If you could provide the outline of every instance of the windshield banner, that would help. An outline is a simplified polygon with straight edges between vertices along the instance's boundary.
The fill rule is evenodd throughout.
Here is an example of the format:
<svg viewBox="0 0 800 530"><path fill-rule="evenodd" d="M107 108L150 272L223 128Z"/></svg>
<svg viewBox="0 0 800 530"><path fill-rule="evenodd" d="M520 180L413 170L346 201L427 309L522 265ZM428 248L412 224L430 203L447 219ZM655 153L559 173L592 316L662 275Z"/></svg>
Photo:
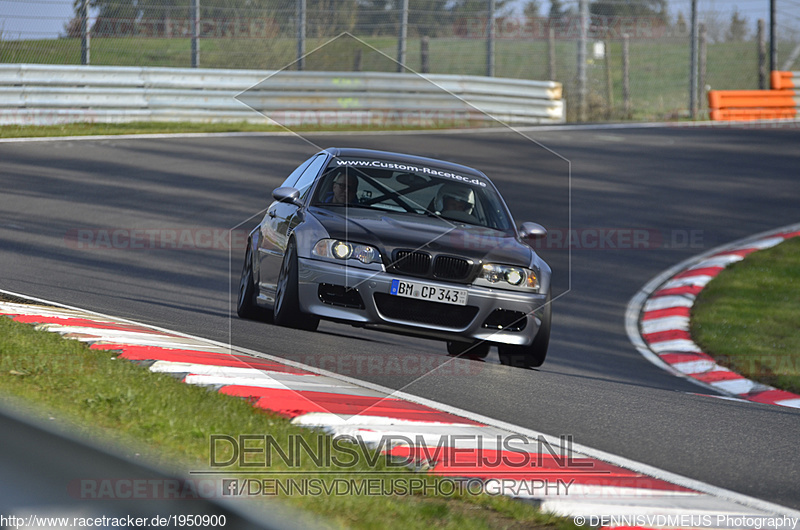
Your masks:
<svg viewBox="0 0 800 530"><path fill-rule="evenodd" d="M465 176L437 169L432 168L394 162L389 162L377 160L364 160L342 159L337 158L336 162L338 166L344 166L360 168L375 168L410 172L446 178L469 184L484 187L488 186L485 182L476 177L470 176Z"/></svg>

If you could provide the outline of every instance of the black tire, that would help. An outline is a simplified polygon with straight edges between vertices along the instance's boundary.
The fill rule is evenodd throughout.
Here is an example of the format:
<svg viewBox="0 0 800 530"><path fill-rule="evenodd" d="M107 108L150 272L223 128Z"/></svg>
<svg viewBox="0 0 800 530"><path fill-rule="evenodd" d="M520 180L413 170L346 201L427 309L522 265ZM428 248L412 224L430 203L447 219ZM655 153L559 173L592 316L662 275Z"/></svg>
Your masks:
<svg viewBox="0 0 800 530"><path fill-rule="evenodd" d="M271 313L258 306L256 302L256 290L252 265L252 247L250 242L248 242L246 253L239 286L237 301L237 314L241 318L263 321L271 321Z"/></svg>
<svg viewBox="0 0 800 530"><path fill-rule="evenodd" d="M549 343L552 316L550 300L548 297L540 327L531 345L527 346L499 345L498 350L499 357L502 364L507 365L528 368L536 368L541 366L544 362L547 354Z"/></svg>
<svg viewBox="0 0 800 530"><path fill-rule="evenodd" d="M284 256L276 289L275 301L273 311L273 322L281 326L310 331L316 330L319 324L319 318L313 315L306 314L300 311L298 293L298 269L297 250L295 240L291 239L288 244Z"/></svg>
<svg viewBox="0 0 800 530"><path fill-rule="evenodd" d="M447 341L447 350L449 355L454 356L459 356L467 358L472 358L483 359L488 355L491 344L486 341L476 341L471 343L452 341Z"/></svg>

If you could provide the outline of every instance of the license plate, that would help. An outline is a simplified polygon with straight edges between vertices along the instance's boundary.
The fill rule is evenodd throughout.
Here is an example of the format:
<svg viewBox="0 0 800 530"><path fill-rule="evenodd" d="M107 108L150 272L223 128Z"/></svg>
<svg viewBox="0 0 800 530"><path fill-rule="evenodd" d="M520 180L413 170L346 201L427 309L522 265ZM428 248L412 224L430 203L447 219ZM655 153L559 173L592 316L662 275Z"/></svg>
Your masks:
<svg viewBox="0 0 800 530"><path fill-rule="evenodd" d="M463 289L455 289L436 286L422 283L405 281L406 280L392 279L390 294L398 296L431 301L456 305L466 305L467 301L467 290Z"/></svg>

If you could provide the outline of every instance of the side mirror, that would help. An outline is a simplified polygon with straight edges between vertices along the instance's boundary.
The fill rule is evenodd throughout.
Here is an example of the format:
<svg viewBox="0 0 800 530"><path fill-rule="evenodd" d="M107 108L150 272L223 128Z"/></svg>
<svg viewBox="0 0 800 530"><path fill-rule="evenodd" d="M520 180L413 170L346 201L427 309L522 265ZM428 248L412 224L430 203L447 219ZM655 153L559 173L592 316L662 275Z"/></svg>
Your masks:
<svg viewBox="0 0 800 530"><path fill-rule="evenodd" d="M547 230L541 225L537 223L529 222L525 222L519 227L519 231L521 238L526 239L538 239L543 237L547 235Z"/></svg>
<svg viewBox="0 0 800 530"><path fill-rule="evenodd" d="M281 203L288 203L296 205L301 207L302 204L300 200L300 191L292 187L280 187L273 190L272 195L275 200Z"/></svg>

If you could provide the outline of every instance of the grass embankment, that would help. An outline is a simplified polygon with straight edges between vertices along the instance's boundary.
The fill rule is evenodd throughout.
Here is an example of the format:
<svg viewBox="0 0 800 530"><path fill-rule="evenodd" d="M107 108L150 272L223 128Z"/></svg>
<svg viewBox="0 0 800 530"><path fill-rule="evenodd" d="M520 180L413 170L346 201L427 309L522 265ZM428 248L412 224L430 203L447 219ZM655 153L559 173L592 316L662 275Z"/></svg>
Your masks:
<svg viewBox="0 0 800 530"><path fill-rule="evenodd" d="M691 331L694 340L703 350L716 358L718 362L751 379L800 394L800 236L768 249L753 253L744 260L725 269L701 292L692 310Z"/></svg>
<svg viewBox="0 0 800 530"><path fill-rule="evenodd" d="M0 138L47 137L79 136L94 135L121 135L134 134L195 133L255 132L284 132L286 128L264 124L256 124L244 122L232 123L157 122L133 122L129 123L71 123L55 125L8 125L0 126Z"/></svg>
<svg viewBox="0 0 800 530"><path fill-rule="evenodd" d="M314 449L319 439L330 448L331 439L317 432L292 426L287 419L253 407L248 401L182 383L170 376L152 373L137 364L116 358L114 352L90 350L85 344L0 317L0 395L20 399L56 418L77 426L81 433L117 446L136 447L136 452L157 455L155 464L171 469L198 470L208 469L211 435L269 434L276 440L286 440L285 453L291 436L303 436ZM509 527L576 529L571 522L540 513L531 506L505 497L469 496L458 497L410 495L321 495L317 496L291 496L284 499L296 507L320 515L335 525L357 528L486 528ZM338 478L366 478L370 470L397 470L397 476L418 477L404 468L388 467L380 460L371 468L365 458L358 458L355 465ZM313 477L330 482L330 474L313 474L318 469L306 458L299 467L276 459L263 475L269 477L269 471L305 471L303 478ZM232 472L243 468L232 466L223 468ZM224 462L225 454L216 456L217 462ZM362 447L352 446L362 456Z"/></svg>
<svg viewBox="0 0 800 530"><path fill-rule="evenodd" d="M132 122L130 123L71 123L55 125L0 125L0 138L58 137L75 136L154 134L226 133L231 132L281 132L304 133L327 132L372 132L376 130L388 131L435 130L464 126L459 123L434 123L417 126L376 127L355 125L327 126L302 125L289 127L245 122L221 123L173 122ZM496 125L492 121L476 125L479 126ZM462 122L467 125L476 126L475 122Z"/></svg>

